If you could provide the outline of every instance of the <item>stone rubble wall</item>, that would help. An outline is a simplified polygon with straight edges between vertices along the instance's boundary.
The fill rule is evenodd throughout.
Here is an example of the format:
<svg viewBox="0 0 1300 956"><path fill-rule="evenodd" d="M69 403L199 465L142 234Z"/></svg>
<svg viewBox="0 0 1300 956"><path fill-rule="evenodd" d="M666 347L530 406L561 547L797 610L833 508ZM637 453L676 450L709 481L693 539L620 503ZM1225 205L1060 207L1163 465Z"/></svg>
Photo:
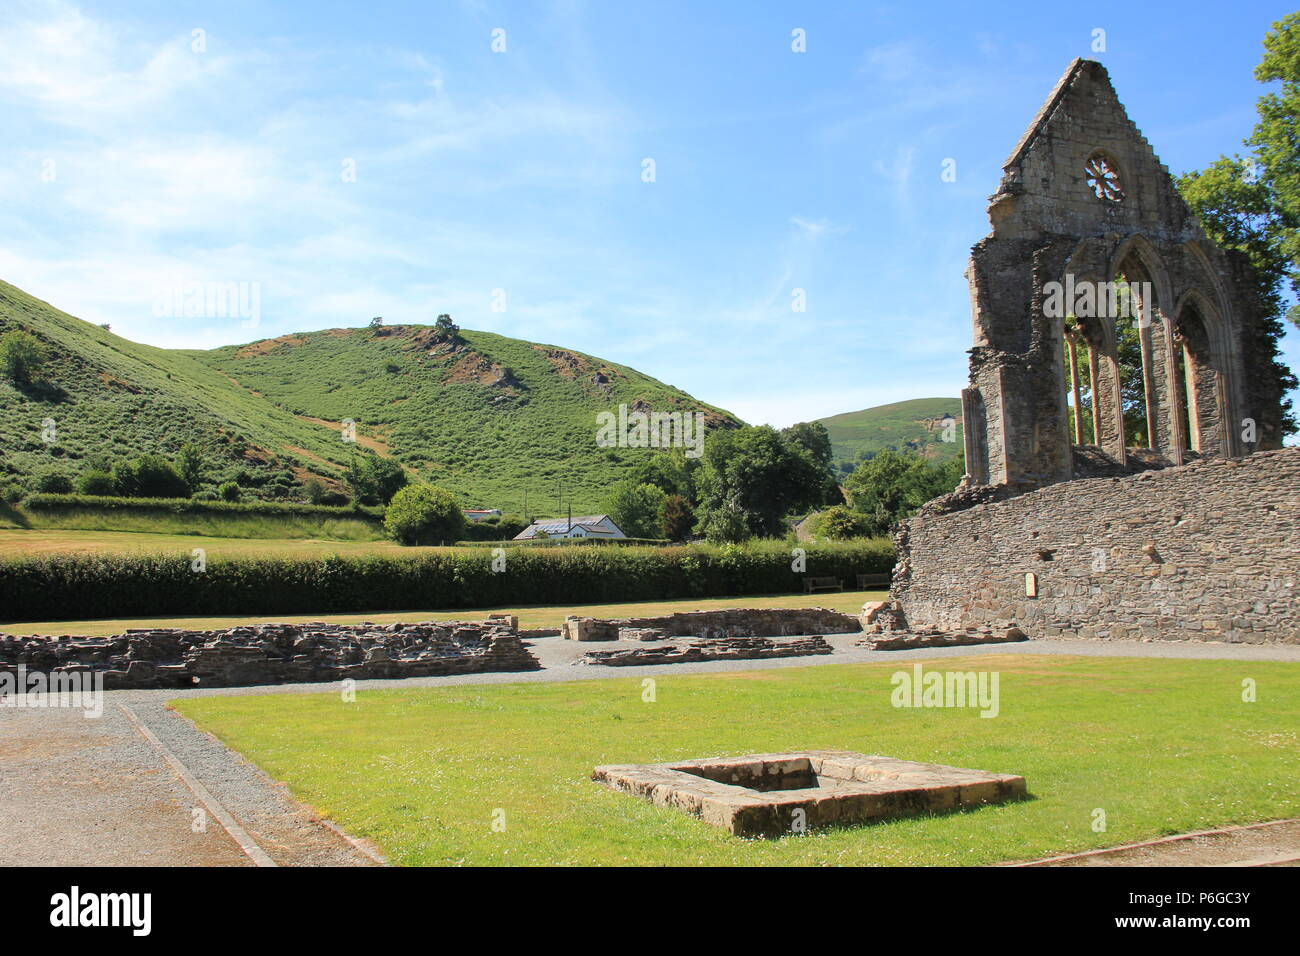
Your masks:
<svg viewBox="0 0 1300 956"><path fill-rule="evenodd" d="M898 556L889 603L870 616L884 630L949 630L1014 623L1031 638L1075 638L1220 641L1250 643L1300 643L1300 448L1255 453L1243 459L1210 458L1182 466L1121 477L1069 481L1011 498L949 511L952 503L939 498L902 525L895 538ZM1028 574L1033 574L1038 597L1027 596Z"/></svg>
<svg viewBox="0 0 1300 956"><path fill-rule="evenodd" d="M627 666L670 664L723 660L744 660L831 654L834 650L822 635L802 638L777 639L761 637L729 637L700 639L684 643L660 643L634 648L589 651L574 664L583 665Z"/></svg>
<svg viewBox="0 0 1300 956"><path fill-rule="evenodd" d="M773 609L737 608L683 612L660 617L605 619L571 616L567 617L561 630L565 639L582 641L659 640L674 637L720 638L725 637L771 637L834 633L855 633L860 630L858 618L825 608Z"/></svg>
<svg viewBox="0 0 1300 956"><path fill-rule="evenodd" d="M49 673L79 671L103 672L105 689L207 687L431 676L540 669L540 664L508 623L492 621L395 624L272 623L218 630L198 631L169 628L129 629L116 637L4 637L0 642L0 672L23 669Z"/></svg>
<svg viewBox="0 0 1300 956"><path fill-rule="evenodd" d="M888 602L875 602L864 605L862 619L866 636L862 640L855 642L855 646L881 651L1021 642L1029 639L1019 627L1007 622L998 622L957 630L930 629L909 631L891 629Z"/></svg>

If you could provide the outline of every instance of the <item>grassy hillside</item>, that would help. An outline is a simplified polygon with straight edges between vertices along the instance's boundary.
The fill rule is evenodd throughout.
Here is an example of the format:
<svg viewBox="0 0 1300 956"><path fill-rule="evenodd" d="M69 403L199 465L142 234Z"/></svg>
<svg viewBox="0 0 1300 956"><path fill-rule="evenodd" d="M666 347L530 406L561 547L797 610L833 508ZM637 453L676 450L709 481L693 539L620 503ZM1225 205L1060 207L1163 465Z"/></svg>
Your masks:
<svg viewBox="0 0 1300 956"><path fill-rule="evenodd" d="M597 509L606 487L653 449L603 449L596 446L596 413L624 404L660 411L703 411L709 424L734 423L732 416L630 368L576 352L481 332L463 331L455 342L442 340L428 326L392 326L379 329L341 329L289 335L244 346L190 353L197 362L217 370L294 416L332 422L353 419L374 448L399 460L410 472L460 493L464 503L522 511L526 488L533 513L560 513L571 499L576 511Z"/></svg>
<svg viewBox="0 0 1300 956"><path fill-rule="evenodd" d="M182 352L137 344L63 312L0 281L0 333L18 327L39 338L50 357L38 386L21 388L0 378L0 451L6 476L23 478L49 471L75 475L94 462L153 452L172 456L186 440L201 445L209 459L213 481L243 476L240 483L254 488L283 475L292 480L314 472L327 477L340 477L348 458L337 433L299 420L242 389L218 371ZM46 420L53 421L52 442L44 439Z"/></svg>
<svg viewBox="0 0 1300 956"><path fill-rule="evenodd" d="M873 454L888 449L904 452L913 451L938 460L959 456L962 451L962 437L960 400L955 398L924 398L890 404L820 419L829 432L834 458L838 465L845 466L857 461L866 453ZM956 419L955 442L943 441L942 417L949 415Z"/></svg>
<svg viewBox="0 0 1300 956"><path fill-rule="evenodd" d="M377 453L398 459L410 473L451 488L464 504L522 511L526 488L532 513L560 513L570 502L579 513L597 509L607 487L653 449L603 449L596 446L596 414L622 404L654 411L702 410L710 425L734 424L735 418L634 370L581 353L467 330L450 342L423 326L331 330L297 334L209 351L161 349L134 343L60 311L0 281L0 332L19 327L38 337L51 355L41 387L21 387L0 379L0 446L5 476L30 484L32 476L53 470L74 476L91 464L155 451L171 457L186 440L204 447L212 482L236 478L256 494L293 497L298 484L314 474L335 483L343 478L351 455ZM355 420L359 447L341 441L341 422ZM56 423L52 443L41 436L45 420Z"/></svg>

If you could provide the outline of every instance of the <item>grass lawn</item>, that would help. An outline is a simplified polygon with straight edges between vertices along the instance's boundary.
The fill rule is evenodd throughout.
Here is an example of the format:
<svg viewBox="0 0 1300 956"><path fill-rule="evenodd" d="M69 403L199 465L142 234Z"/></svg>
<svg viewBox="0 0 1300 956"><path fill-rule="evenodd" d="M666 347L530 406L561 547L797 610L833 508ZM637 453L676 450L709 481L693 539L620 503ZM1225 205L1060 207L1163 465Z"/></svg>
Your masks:
<svg viewBox="0 0 1300 956"><path fill-rule="evenodd" d="M662 615L681 611L718 609L731 607L772 608L823 607L857 615L866 601L884 600L887 591L847 591L838 593L771 595L705 599L695 598L635 603L599 604L576 606L535 606L437 611L363 612L341 614L278 616L273 620L291 623L314 621L349 623L364 621L379 623L466 619L479 620L491 613L517 614L521 628L559 627L567 615L618 617ZM203 630L266 622L272 618L264 615L255 617L146 618L57 621L0 625L0 634L101 636L118 634L127 628L161 626Z"/></svg>
<svg viewBox="0 0 1300 956"><path fill-rule="evenodd" d="M260 556L309 557L336 554L345 556L364 555L406 555L431 549L403 546L389 540L342 540L315 538L282 538L226 537L201 534L152 533L135 531L50 529L0 529L0 560L33 556L90 553L175 553L189 555L194 548L201 547L212 557L255 557Z"/></svg>
<svg viewBox="0 0 1300 956"><path fill-rule="evenodd" d="M644 703L640 678L549 684L530 683L380 691L360 687L354 704L335 694L187 698L173 702L177 709L288 785L298 798L356 835L374 840L395 864L985 864L1099 847L1200 828L1300 816L1300 667L1283 663L990 655L946 661L948 667L1000 673L1000 716L986 720L974 709L896 709L890 705L891 678L902 662L658 677L655 703ZM771 840L744 841L683 814L604 789L588 780L592 766L808 748L845 749L1024 775L1033 798L1026 802ZM1258 702L1242 703L1241 682L1247 676L1258 682ZM1106 833L1091 829L1097 807L1106 811ZM491 828L496 809L505 812L505 832Z"/></svg>

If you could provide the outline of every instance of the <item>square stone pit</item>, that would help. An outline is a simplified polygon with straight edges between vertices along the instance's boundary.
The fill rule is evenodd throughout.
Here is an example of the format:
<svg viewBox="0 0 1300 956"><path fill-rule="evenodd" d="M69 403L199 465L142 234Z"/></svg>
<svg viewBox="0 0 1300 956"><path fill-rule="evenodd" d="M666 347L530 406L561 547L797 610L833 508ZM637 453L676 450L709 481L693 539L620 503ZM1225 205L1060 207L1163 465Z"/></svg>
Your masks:
<svg viewBox="0 0 1300 956"><path fill-rule="evenodd" d="M808 828L861 823L928 812L942 812L1023 798L1028 794L1024 777L843 751L820 750L692 760L650 765L607 765L594 768L592 779L611 788L649 800L658 806L674 807L739 836L773 836L796 831L797 811L803 811L801 823Z"/></svg>

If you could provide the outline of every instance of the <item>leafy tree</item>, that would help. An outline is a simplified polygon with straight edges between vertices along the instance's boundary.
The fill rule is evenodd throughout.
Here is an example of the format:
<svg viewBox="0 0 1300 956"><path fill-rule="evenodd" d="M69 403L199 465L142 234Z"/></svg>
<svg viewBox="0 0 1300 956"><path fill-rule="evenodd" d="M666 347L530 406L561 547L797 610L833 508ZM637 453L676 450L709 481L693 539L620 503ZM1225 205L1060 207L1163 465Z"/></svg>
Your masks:
<svg viewBox="0 0 1300 956"><path fill-rule="evenodd" d="M435 328L439 338L450 341L456 338L459 332L459 328L452 320L449 314L440 314L435 321Z"/></svg>
<svg viewBox="0 0 1300 956"><path fill-rule="evenodd" d="M614 522L629 538L656 538L660 532L662 510L667 496L661 488L651 484L634 484L628 480L615 485L607 497L604 508Z"/></svg>
<svg viewBox="0 0 1300 956"><path fill-rule="evenodd" d="M34 336L20 329L12 329L0 337L0 364L6 376L18 385L27 385L33 383L47 359L45 350Z"/></svg>
<svg viewBox="0 0 1300 956"><path fill-rule="evenodd" d="M176 461L176 468L190 489L196 489L203 483L203 474L206 464L205 458L201 449L192 443L187 442L181 446Z"/></svg>
<svg viewBox="0 0 1300 956"><path fill-rule="evenodd" d="M660 532L663 537L671 541L684 541L689 534L695 522L695 515L688 499L682 494L670 494L664 498L660 515Z"/></svg>
<svg viewBox="0 0 1300 956"><path fill-rule="evenodd" d="M1265 53L1254 74L1260 83L1280 82L1280 90L1263 95L1257 103L1258 122L1246 144L1253 152L1249 158L1223 156L1204 170L1187 173L1179 179L1180 191L1210 237L1221 246L1244 257L1253 268L1250 310L1257 318L1242 324L1247 368L1248 411L1259 420L1261 448L1278 447L1285 436L1298 430L1286 392L1300 384L1279 355L1278 341L1283 331L1283 316L1300 326L1300 304L1285 308L1283 289L1300 294L1300 13L1292 13L1276 23L1264 41ZM1264 410L1281 405L1281 417L1267 415Z"/></svg>
<svg viewBox="0 0 1300 956"><path fill-rule="evenodd" d="M683 447L673 447L644 457L631 472L629 480L637 484L652 484L664 491L667 495L680 495L694 501L694 475L700 459L687 457Z"/></svg>
<svg viewBox="0 0 1300 956"><path fill-rule="evenodd" d="M405 472L399 462L376 455L365 455L358 461L354 459L349 479L349 483L355 496L362 499L368 498L387 505L399 490L407 485L408 480Z"/></svg>
<svg viewBox="0 0 1300 956"><path fill-rule="evenodd" d="M385 529L389 537L405 545L451 543L464 537L466 519L456 499L447 490L422 484L404 486L394 494L385 514Z"/></svg>
<svg viewBox="0 0 1300 956"><path fill-rule="evenodd" d="M714 540L736 540L734 522L738 518L744 521L750 536L779 537L784 531L784 519L791 512L818 504L827 472L810 454L803 445L784 436L768 425L730 430L713 430L707 438L696 482L699 494L700 530Z"/></svg>
<svg viewBox="0 0 1300 956"><path fill-rule="evenodd" d="M819 496L815 504L836 504L843 501L833 463L833 450L828 430L825 425L819 422L795 424L781 431L783 437L803 448L823 472L823 477Z"/></svg>
<svg viewBox="0 0 1300 956"><path fill-rule="evenodd" d="M869 534L887 534L896 523L909 517L927 501L952 491L960 481L964 470L964 461L959 458L933 463L917 455L905 455L887 449L861 465L844 481L850 509L866 517Z"/></svg>

